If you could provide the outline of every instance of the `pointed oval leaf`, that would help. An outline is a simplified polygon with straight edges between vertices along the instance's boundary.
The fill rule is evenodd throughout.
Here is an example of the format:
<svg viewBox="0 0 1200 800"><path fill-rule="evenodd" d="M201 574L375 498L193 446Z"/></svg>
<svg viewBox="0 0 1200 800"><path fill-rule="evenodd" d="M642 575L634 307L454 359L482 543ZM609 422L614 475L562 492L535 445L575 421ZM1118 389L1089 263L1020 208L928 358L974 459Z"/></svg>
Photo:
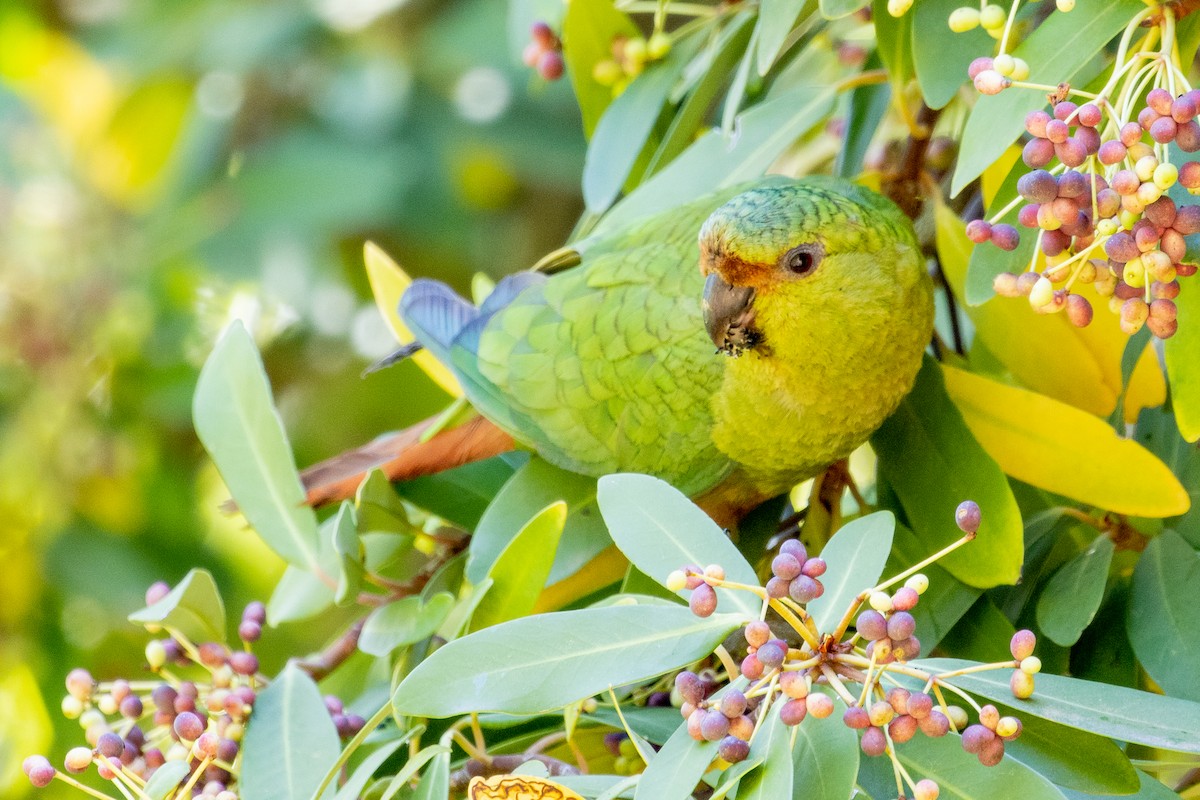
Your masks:
<svg viewBox="0 0 1200 800"><path fill-rule="evenodd" d="M423 640L433 634L447 617L455 603L455 598L450 593L440 592L425 601L421 597L410 596L377 608L367 617L359 638L358 648L368 654L383 657L388 655L396 648Z"/></svg>
<svg viewBox="0 0 1200 800"><path fill-rule="evenodd" d="M791 756L795 779L792 795L793 800L844 800L852 795L860 761L858 737L854 730L844 725L840 714L834 714L824 719L818 719L810 714L796 729L796 737Z"/></svg>
<svg viewBox="0 0 1200 800"><path fill-rule="evenodd" d="M544 508L529 521L503 551L489 572L489 576L495 583L482 599L471 618L471 630L479 630L512 619L530 614L548 578L567 516L567 504L559 500Z"/></svg>
<svg viewBox="0 0 1200 800"><path fill-rule="evenodd" d="M1173 791L1157 779L1139 770L1134 770L1139 783L1137 788L1133 793L1121 795L1123 800L1179 800L1179 794ZM1085 792L1076 790L1063 786L1063 791L1069 800L1097 800L1097 792ZM1118 794L1114 792L1110 795Z"/></svg>
<svg viewBox="0 0 1200 800"><path fill-rule="evenodd" d="M1136 791L1138 784L1136 771L1120 747L1111 739L1021 713L1012 707L999 704L1001 715L1017 715L1023 723L1021 737L1006 744L1006 752L1052 781L1061 788L1070 788L1095 794L1111 794L1118 795Z"/></svg>
<svg viewBox="0 0 1200 800"><path fill-rule="evenodd" d="M1181 293L1175 300L1178 310L1178 332L1164 343L1165 360L1171 387L1172 405L1180 433L1188 442L1196 442L1200 437L1200 292Z"/></svg>
<svg viewBox="0 0 1200 800"><path fill-rule="evenodd" d="M310 571L289 565L275 587L267 604L268 620L270 625L277 626L281 624L310 618L334 604L335 589L324 582Z"/></svg>
<svg viewBox="0 0 1200 800"><path fill-rule="evenodd" d="M506 622L445 644L414 669L398 686L392 704L407 716L442 717L474 711L499 711L509 713L538 713L556 709L614 686L658 675L709 654L735 628L746 621L745 615L721 614L699 620L687 608L664 606L618 606L536 615Z"/></svg>
<svg viewBox="0 0 1200 800"><path fill-rule="evenodd" d="M144 624L153 624L178 630L194 643L212 641L225 642L225 609L214 579L206 569L192 569L168 594L155 603L128 616L129 621Z"/></svg>
<svg viewBox="0 0 1200 800"><path fill-rule="evenodd" d="M412 282L411 278L381 247L369 241L364 244L364 265L376 305L399 344L404 345L414 341L414 336L400 318L398 312L400 298ZM411 356L416 363L436 384L453 397L463 397L460 383L450 370L427 351L421 350Z"/></svg>
<svg viewBox="0 0 1200 800"><path fill-rule="evenodd" d="M385 743L375 749L360 762L337 792L336 800L358 800L366 786L378 768L400 747L407 743L409 736L404 736Z"/></svg>
<svg viewBox="0 0 1200 800"><path fill-rule="evenodd" d="M912 392L872 438L871 443L879 457L879 471L898 496L914 532L931 554L962 536L954 523L954 510L965 499L974 499L982 509L983 521L975 540L944 557L939 564L964 583L982 588L1017 582L1023 558L1023 531L1020 514L1004 474L971 433L946 391L939 366L927 356Z"/></svg>
<svg viewBox="0 0 1200 800"><path fill-rule="evenodd" d="M792 797L794 782L791 749L791 728L783 724L779 716L783 703L775 702L751 740L751 758L761 758L764 763L741 779L737 794L738 800L776 800Z"/></svg>
<svg viewBox="0 0 1200 800"><path fill-rule="evenodd" d="M258 695L251 720L246 730L242 753L243 761L239 795L246 800L291 800L310 797L320 784L330 766L336 761L341 751L336 730L316 684L298 667L289 665ZM322 796L332 798L335 792L331 786Z"/></svg>
<svg viewBox="0 0 1200 800"><path fill-rule="evenodd" d="M850 15L864 7L871 1L869 0L819 0L819 5L822 16L829 20L838 19Z"/></svg>
<svg viewBox="0 0 1200 800"><path fill-rule="evenodd" d="M1057 571L1044 588L1038 601L1036 614L1039 628L1050 639L1061 646L1068 647L1074 644L1095 616L1103 597L1114 548L1112 540L1101 535L1086 549Z"/></svg>
<svg viewBox="0 0 1200 800"><path fill-rule="evenodd" d="M1164 463L1135 441L1119 437L1106 422L1068 405L1036 393L1008 385L946 365L943 369L946 389L972 433L1006 473L1022 481L1106 510L1138 516L1167 517L1185 513L1191 504L1188 493Z"/></svg>
<svg viewBox="0 0 1200 800"><path fill-rule="evenodd" d="M806 605L820 632L829 633L837 625L856 595L878 583L891 550L896 518L889 510L873 513L847 523L829 540L819 555L829 566L822 580L826 592Z"/></svg>
<svg viewBox="0 0 1200 800"><path fill-rule="evenodd" d="M1150 693L1113 685L1047 674L1037 674L1035 694L1029 700L1015 701L1010 690L1008 671L1000 670L954 677L954 684L969 692L1002 703L1010 704L1022 714L1030 714L1074 728L1128 742L1188 753L1200 753L1200 703ZM941 671L961 669L977 663L958 659L929 659L911 663L916 666Z"/></svg>
<svg viewBox="0 0 1200 800"><path fill-rule="evenodd" d="M625 473L605 476L598 481L598 503L613 540L624 554L639 570L659 583L664 583L669 573L692 563L702 568L710 564L719 564L725 569L727 580L758 586L757 574L722 530L702 511L679 491L660 479L640 474ZM761 601L749 592L718 589L718 609L756 615L761 607ZM678 595L686 598L691 592L682 589Z"/></svg>
<svg viewBox="0 0 1200 800"><path fill-rule="evenodd" d="M690 798L693 790L717 754L717 744L713 742L695 742L687 732L686 725L680 724L647 766L635 790L634 800L686 800Z"/></svg>
<svg viewBox="0 0 1200 800"><path fill-rule="evenodd" d="M265 542L290 564L315 569L318 563L318 536L316 516L307 504L282 423L274 407L267 377L253 339L239 321L227 326L201 370L193 399L193 414L196 433L216 465L240 511Z"/></svg>
<svg viewBox="0 0 1200 800"><path fill-rule="evenodd" d="M766 76L780 55L784 45L803 12L809 4L809 0L761 0L756 26L756 66L759 76ZM822 0L821 5L823 14L826 0ZM859 5L865 5L868 0L863 0Z"/></svg>
<svg viewBox="0 0 1200 800"><path fill-rule="evenodd" d="M1168 530L1149 543L1135 567L1127 629L1134 651L1149 675L1169 694L1200 702L1200 620L1196 605L1200 592L1200 555L1176 532Z"/></svg>

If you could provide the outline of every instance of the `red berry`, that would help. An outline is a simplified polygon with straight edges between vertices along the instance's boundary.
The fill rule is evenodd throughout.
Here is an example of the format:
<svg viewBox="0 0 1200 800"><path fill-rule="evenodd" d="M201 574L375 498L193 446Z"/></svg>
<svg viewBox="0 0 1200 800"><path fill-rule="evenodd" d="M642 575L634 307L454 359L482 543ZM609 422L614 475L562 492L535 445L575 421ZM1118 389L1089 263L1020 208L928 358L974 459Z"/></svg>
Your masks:
<svg viewBox="0 0 1200 800"><path fill-rule="evenodd" d="M537 62L537 70L539 74L543 79L552 81L561 78L564 72L565 66L564 60L562 54L556 50L549 50L542 53Z"/></svg>
<svg viewBox="0 0 1200 800"><path fill-rule="evenodd" d="M531 27L531 36L532 40L540 45L545 49L555 48L557 45L557 38L553 31L547 23L543 21L536 21Z"/></svg>

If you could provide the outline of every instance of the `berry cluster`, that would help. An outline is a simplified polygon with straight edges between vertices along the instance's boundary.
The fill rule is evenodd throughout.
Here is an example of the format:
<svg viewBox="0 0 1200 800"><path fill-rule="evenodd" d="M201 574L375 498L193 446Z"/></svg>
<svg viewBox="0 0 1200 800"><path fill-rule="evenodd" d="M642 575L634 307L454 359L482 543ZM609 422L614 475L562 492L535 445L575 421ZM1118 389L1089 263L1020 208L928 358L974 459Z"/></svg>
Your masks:
<svg viewBox="0 0 1200 800"><path fill-rule="evenodd" d="M716 673L684 671L676 676L672 701L678 705L692 739L718 743L718 754L725 762L734 763L748 758L751 741L771 708L777 705L780 721L787 726L801 725L807 717L825 718L835 713L834 695L846 706L841 718L846 726L860 733L860 747L867 756L889 756L916 799L933 800L941 790L932 779L914 781L896 759L895 748L921 733L932 738L960 732L962 747L988 766L998 763L1004 755L1004 743L1020 735L1021 723L1013 717L1001 717L994 706L978 704L951 683L959 671L933 672L908 663L920 653L912 611L930 582L918 570L974 538L982 520L978 504L967 500L956 509L956 523L964 535L954 544L902 574L857 594L835 630L821 631L803 606L824 592L818 577L826 572L825 561L810 557L798 540L785 541L771 565L772 576L764 588L728 582L720 565L674 571L665 583L675 591L691 588L691 609L700 616L712 615L717 603L716 587L753 592L763 600L762 615L744 626L745 654L739 664L722 654L726 680L742 679L724 686ZM1020 631L1010 643L1013 660L968 669L1013 669L1012 690L1016 697L1029 698L1040 663L1032 654L1035 641L1032 632ZM946 703L945 688L953 691L974 709L978 721L972 725L966 708ZM924 683L919 690L882 685L898 674Z"/></svg>
<svg viewBox="0 0 1200 800"><path fill-rule="evenodd" d="M523 61L529 68L534 68L543 79L551 81L561 78L566 68L562 52L562 42L546 22L538 21L533 24L531 30L531 39L523 51Z"/></svg>
<svg viewBox="0 0 1200 800"><path fill-rule="evenodd" d="M592 75L594 80L601 85L612 88L614 97L619 95L635 77L641 74L647 64L664 58L670 51L672 44L670 35L660 30L653 33L648 39L640 36L627 37L621 36L614 38L611 50L611 58L601 60L595 63Z"/></svg>
<svg viewBox="0 0 1200 800"><path fill-rule="evenodd" d="M70 776L87 772L94 765L101 778L112 782L123 796L141 796L139 788L166 764L177 763L187 767L177 773L178 796L194 796L216 800L238 800L237 778L240 768L240 743L258 693L268 682L259 672L259 660L249 649L260 638L267 611L261 602L251 602L245 608L238 628L243 648L235 650L215 641L196 645L177 632L168 638L150 640L145 649L147 665L155 680L129 680L121 678L98 683L86 669L73 669L66 677L67 693L60 706L65 717L79 721L87 744L67 751L61 772L44 756L34 754L24 760L24 772L35 787L43 787L57 779L100 797ZM351 737L366 723L359 715L346 714L340 699L330 696L324 700L340 736ZM147 606L155 604L169 593L171 587L159 581L146 591ZM176 675L176 668L190 671Z"/></svg>
<svg viewBox="0 0 1200 800"><path fill-rule="evenodd" d="M1197 266L1187 261L1185 236L1200 232L1200 205L1179 205L1165 194L1178 183L1191 194L1200 193L1200 162L1171 163L1171 144L1185 153L1200 152L1200 90L1191 90L1169 45L1148 62L1146 49L1158 40L1129 45L1148 15L1140 12L1130 21L1117 52L1115 67L1107 84L1096 94L1023 82L1027 76L1001 46L1001 56L977 58L967 71L979 93L995 94L1015 86L1050 92L1051 107L1027 114L1023 162L1031 169L1017 181L1018 198L987 219L968 223L967 236L975 243L991 242L1004 250L1015 250L1020 238L1015 226L1000 221L1015 211L1018 224L1037 231L1037 245L1027 273L1002 273L993 280L996 294L1009 297L1024 296L1038 313L1063 312L1078 327L1089 325L1094 315L1091 300L1072 292L1073 286L1090 284L1120 318L1120 329L1130 335L1145 327L1162 340L1177 332L1175 298L1180 290L1177 278L1193 275ZM960 9L951 16L951 27L962 27L975 17L972 9ZM1172 26L1171 14L1165 11L1159 24ZM986 23L997 24L995 10ZM1066 98L1078 94L1082 105Z"/></svg>

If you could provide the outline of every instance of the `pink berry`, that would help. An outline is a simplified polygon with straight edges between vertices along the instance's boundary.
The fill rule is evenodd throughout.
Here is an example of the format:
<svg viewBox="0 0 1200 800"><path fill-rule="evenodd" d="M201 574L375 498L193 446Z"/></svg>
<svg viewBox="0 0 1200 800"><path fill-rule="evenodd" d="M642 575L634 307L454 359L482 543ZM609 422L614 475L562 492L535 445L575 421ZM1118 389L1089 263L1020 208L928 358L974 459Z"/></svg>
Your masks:
<svg viewBox="0 0 1200 800"><path fill-rule="evenodd" d="M968 77L973 80L981 73L988 70L993 70L994 64L994 60L989 57L979 57L972 61L968 68Z"/></svg>
<svg viewBox="0 0 1200 800"><path fill-rule="evenodd" d="M967 223L966 228L966 234L969 240L977 244L983 243L990 240L992 233L992 227L986 220L980 219L976 219Z"/></svg>

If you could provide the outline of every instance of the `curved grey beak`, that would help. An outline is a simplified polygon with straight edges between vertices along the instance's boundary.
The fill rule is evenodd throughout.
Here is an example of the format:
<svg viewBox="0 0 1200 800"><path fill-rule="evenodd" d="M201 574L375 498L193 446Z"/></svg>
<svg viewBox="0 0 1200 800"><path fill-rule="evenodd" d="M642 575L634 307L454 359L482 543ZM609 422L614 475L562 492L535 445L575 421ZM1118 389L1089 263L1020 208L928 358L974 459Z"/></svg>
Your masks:
<svg viewBox="0 0 1200 800"><path fill-rule="evenodd" d="M753 302L755 294L753 287L736 287L724 281L718 273L714 272L709 274L704 287L702 306L706 329L711 339L719 350L729 355L740 355L744 349L752 348L761 341L761 334L753 327L754 313Z"/></svg>

